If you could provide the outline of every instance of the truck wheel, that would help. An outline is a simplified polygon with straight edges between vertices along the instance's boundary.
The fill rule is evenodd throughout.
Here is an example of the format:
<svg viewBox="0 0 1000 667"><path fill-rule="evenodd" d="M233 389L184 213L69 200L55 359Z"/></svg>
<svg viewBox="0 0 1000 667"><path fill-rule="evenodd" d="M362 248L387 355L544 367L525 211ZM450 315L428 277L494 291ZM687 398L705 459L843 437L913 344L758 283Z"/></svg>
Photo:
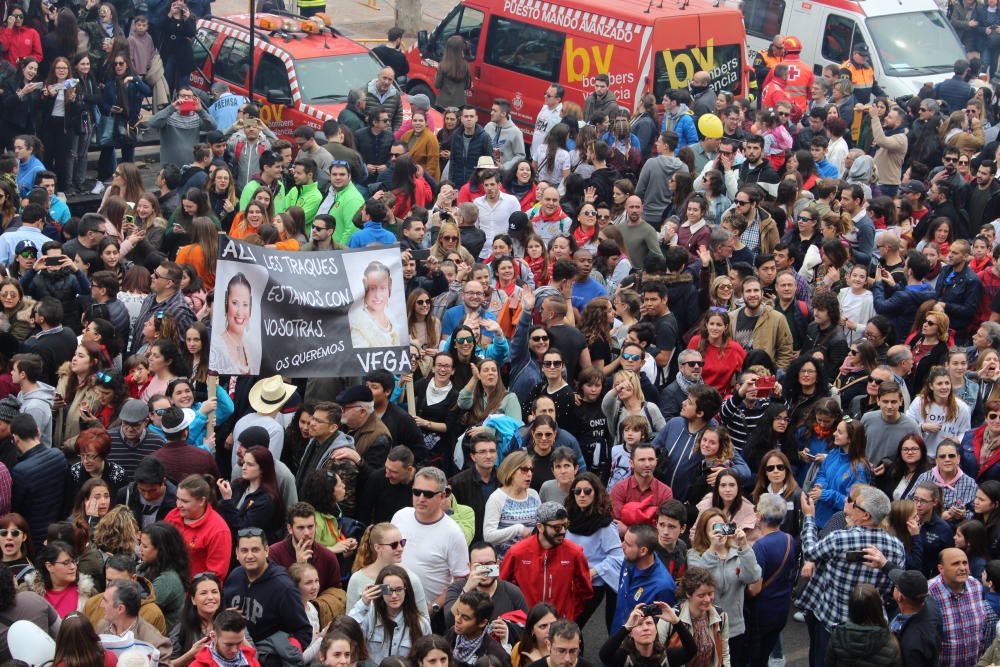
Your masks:
<svg viewBox="0 0 1000 667"><path fill-rule="evenodd" d="M436 95L430 87L425 83L421 82L417 82L408 87L408 93L412 95L423 94L427 96L433 108L436 99Z"/></svg>

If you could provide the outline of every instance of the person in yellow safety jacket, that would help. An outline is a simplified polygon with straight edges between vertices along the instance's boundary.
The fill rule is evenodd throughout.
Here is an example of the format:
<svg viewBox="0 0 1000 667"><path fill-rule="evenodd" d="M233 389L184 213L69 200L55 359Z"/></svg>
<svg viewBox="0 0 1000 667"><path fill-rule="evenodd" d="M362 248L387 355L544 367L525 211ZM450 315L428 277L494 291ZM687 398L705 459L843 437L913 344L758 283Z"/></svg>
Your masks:
<svg viewBox="0 0 1000 667"><path fill-rule="evenodd" d="M870 54L868 46L862 42L854 44L851 57L841 65L841 76L850 80L852 84L855 97L861 104L868 104L871 100L873 94L877 97L886 96L884 92L875 80L874 70L870 62Z"/></svg>
<svg viewBox="0 0 1000 667"><path fill-rule="evenodd" d="M800 55L802 48L802 43L796 36L786 36L783 42L785 55L783 63L789 66L785 88L785 92L795 106L796 112L792 120L796 122L806 113L815 77L811 67L800 59Z"/></svg>
<svg viewBox="0 0 1000 667"><path fill-rule="evenodd" d="M326 11L326 0L297 0L300 16L307 18L313 16L318 13Z"/></svg>
<svg viewBox="0 0 1000 667"><path fill-rule="evenodd" d="M766 50L760 50L753 53L752 66L758 89L762 90L768 75L776 64L780 63L784 57L784 48L783 37L780 35L776 35L769 46Z"/></svg>

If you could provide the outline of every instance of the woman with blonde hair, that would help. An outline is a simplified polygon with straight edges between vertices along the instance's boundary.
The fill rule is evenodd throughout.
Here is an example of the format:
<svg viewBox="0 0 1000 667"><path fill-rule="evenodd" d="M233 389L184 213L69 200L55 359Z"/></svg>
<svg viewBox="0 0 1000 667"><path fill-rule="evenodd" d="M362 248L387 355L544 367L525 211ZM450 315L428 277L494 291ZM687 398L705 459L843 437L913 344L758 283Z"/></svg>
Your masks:
<svg viewBox="0 0 1000 667"><path fill-rule="evenodd" d="M908 341L913 359L913 366L907 383L912 395L923 389L932 367L943 366L947 364L950 318L944 313L933 309L934 302L929 300L918 308L917 319L912 329L915 333L912 339ZM929 452L934 450L929 444Z"/></svg>
<svg viewBox="0 0 1000 667"><path fill-rule="evenodd" d="M718 276L712 280L708 294L708 308L720 308L724 309L728 312L736 309L735 290L733 280L729 275Z"/></svg>
<svg viewBox="0 0 1000 667"><path fill-rule="evenodd" d="M622 370L615 373L612 384L612 388L606 393L602 401L602 410L608 421L608 428L612 434L614 443L621 443L620 423L626 417L632 415L644 416L649 423L651 434L655 435L665 427L666 423L657 404L647 401L641 388L640 378L636 372Z"/></svg>
<svg viewBox="0 0 1000 667"><path fill-rule="evenodd" d="M361 592L369 585L375 582L379 572L384 568L391 565L401 565L402 557L407 541L396 526L388 522L382 522L368 526L359 542L353 566L353 572L348 583L346 594L347 609L351 609L361 596ZM419 609L428 610L420 577L412 570L404 567L409 575L414 589L414 595Z"/></svg>
<svg viewBox="0 0 1000 667"><path fill-rule="evenodd" d="M889 514L885 520L885 531L899 540L903 545L906 556L905 569L923 570L921 525L917 515L915 501L908 499L893 500ZM922 548L913 549L915 545Z"/></svg>
<svg viewBox="0 0 1000 667"><path fill-rule="evenodd" d="M985 143L985 137L981 121L967 115L964 108L952 112L940 128L940 138L945 147L957 147L963 156L970 158L981 150Z"/></svg>
<svg viewBox="0 0 1000 667"><path fill-rule="evenodd" d="M532 534L535 526L535 514L541 502L538 492L531 487L534 469L534 458L525 450L518 450L505 455L497 473L497 481L499 486L486 501L483 523L483 538L495 547L498 557L502 558L514 543Z"/></svg>
<svg viewBox="0 0 1000 667"><path fill-rule="evenodd" d="M845 213L839 213L831 212L822 215L820 224L822 235L824 240L839 240L846 243L845 238L849 234L854 230L853 222L850 216Z"/></svg>
<svg viewBox="0 0 1000 667"><path fill-rule="evenodd" d="M106 554L130 556L135 554L140 538L140 531L133 512L125 505L115 505L98 522L93 531L92 538L93 545Z"/></svg>
<svg viewBox="0 0 1000 667"><path fill-rule="evenodd" d="M469 251L462 246L459 226L454 222L449 220L441 223L438 233L437 239L430 249L430 254L435 257L441 262L447 260L450 255L457 253L470 269L475 264L475 260Z"/></svg>
<svg viewBox="0 0 1000 667"><path fill-rule="evenodd" d="M229 230L239 207L239 199L236 187L236 180L228 166L221 165L216 167L210 179L206 180L204 189L208 195L211 208L219 221L223 230Z"/></svg>
<svg viewBox="0 0 1000 667"><path fill-rule="evenodd" d="M744 614L744 604L748 597L748 588L762 579L762 569L758 563L746 532L738 526L733 531L725 513L715 508L705 510L699 517L693 530L694 536L687 558L688 572L693 574L702 568L708 571L715 586L716 600L729 619L728 636L729 654L733 656L735 664L746 664L739 658L744 658L748 652ZM683 606L681 612L682 622L685 615Z"/></svg>
<svg viewBox="0 0 1000 667"><path fill-rule="evenodd" d="M407 153L415 164L419 165L431 176L436 180L440 180L440 145L436 136L429 128L427 122L427 113L419 109L414 108L411 113L412 128L403 133L400 139L407 146Z"/></svg>

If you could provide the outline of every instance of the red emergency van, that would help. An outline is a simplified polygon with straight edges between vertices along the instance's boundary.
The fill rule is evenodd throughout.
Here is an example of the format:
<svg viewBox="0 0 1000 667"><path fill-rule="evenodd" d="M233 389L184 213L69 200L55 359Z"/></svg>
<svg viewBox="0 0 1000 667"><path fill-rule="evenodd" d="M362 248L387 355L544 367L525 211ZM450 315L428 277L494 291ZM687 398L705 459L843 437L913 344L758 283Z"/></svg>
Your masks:
<svg viewBox="0 0 1000 667"><path fill-rule="evenodd" d="M714 87L741 94L746 90L745 63L745 35L741 12L735 8L718 8L709 0L618 0L609 3L598 0L464 0L450 12L433 32L420 31L417 44L408 51L410 66L407 92L428 94L433 100L435 75L447 38L460 33L468 44L473 83L467 97L485 119L494 98L507 98L512 104L512 118L522 126L530 127L543 103L544 90L555 81L566 87L566 100L581 104L593 90L594 76L606 73L621 105L633 111L641 95L652 91L660 102L666 89L686 86L696 70L710 71Z"/></svg>
<svg viewBox="0 0 1000 667"><path fill-rule="evenodd" d="M251 54L249 39L250 18L247 14L200 19L194 44L195 70L190 78L193 85L207 92L216 80L226 82L234 93L246 95L249 89L250 58L254 59L254 100L261 105L261 119L279 137L291 140L292 131L301 124L320 129L325 120L337 117L345 105L350 89L364 88L377 76L383 65L365 46L344 36L330 27L330 18L324 14L309 20L286 14L262 13L255 16L255 49ZM409 104L403 97L404 116L409 117Z"/></svg>

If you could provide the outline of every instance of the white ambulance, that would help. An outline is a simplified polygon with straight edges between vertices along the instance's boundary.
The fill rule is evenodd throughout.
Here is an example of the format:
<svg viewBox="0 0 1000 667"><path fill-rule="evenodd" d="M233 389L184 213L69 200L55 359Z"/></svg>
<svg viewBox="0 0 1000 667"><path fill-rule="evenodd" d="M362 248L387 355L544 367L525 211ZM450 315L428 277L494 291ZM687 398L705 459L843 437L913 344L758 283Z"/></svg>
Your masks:
<svg viewBox="0 0 1000 667"><path fill-rule="evenodd" d="M848 59L855 44L863 41L870 49L876 80L890 98L916 94L924 83L936 83L952 76L954 61L965 57L965 51L948 19L934 0L741 0L723 0L722 6L742 5L749 48L756 50L766 49L775 35L794 35L803 42L802 60L813 65L817 76L826 64L840 64Z"/></svg>

